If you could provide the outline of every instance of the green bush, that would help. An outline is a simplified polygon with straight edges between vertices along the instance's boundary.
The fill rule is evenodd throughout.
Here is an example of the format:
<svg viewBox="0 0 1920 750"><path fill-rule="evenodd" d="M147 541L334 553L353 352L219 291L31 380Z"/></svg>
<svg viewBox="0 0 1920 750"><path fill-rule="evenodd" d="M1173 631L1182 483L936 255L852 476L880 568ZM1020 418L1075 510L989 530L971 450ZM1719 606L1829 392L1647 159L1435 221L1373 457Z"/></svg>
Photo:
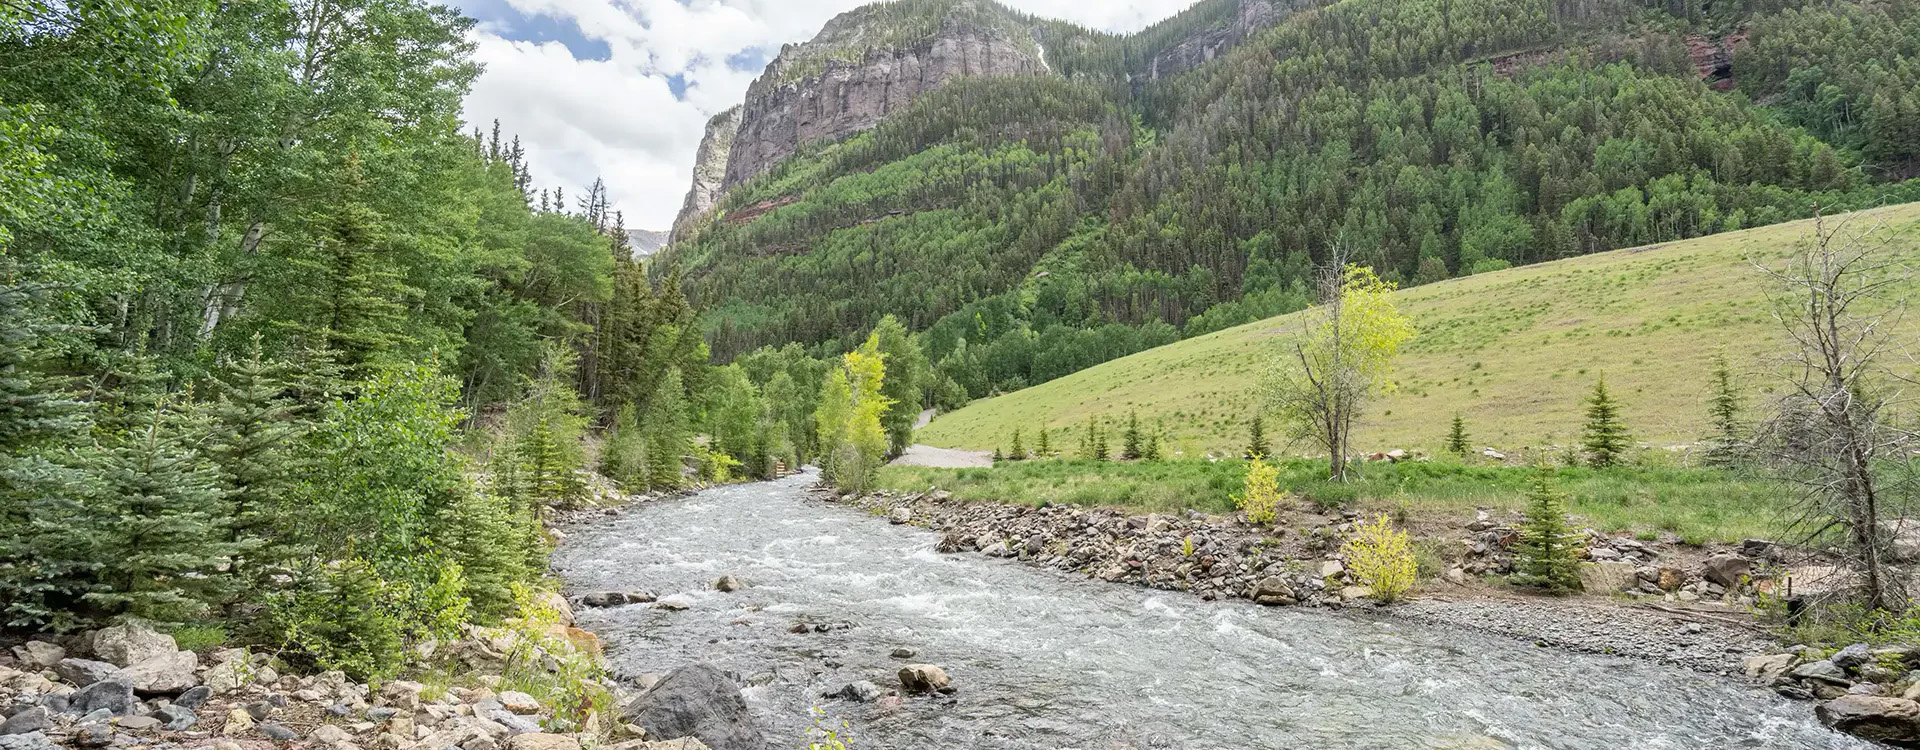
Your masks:
<svg viewBox="0 0 1920 750"><path fill-rule="evenodd" d="M353 559L326 564L308 564L295 571L291 586L268 596L263 638L278 649L282 658L297 667L312 670L341 670L358 681L379 680L396 675L405 663L405 623L393 604L400 594L365 561Z"/></svg>

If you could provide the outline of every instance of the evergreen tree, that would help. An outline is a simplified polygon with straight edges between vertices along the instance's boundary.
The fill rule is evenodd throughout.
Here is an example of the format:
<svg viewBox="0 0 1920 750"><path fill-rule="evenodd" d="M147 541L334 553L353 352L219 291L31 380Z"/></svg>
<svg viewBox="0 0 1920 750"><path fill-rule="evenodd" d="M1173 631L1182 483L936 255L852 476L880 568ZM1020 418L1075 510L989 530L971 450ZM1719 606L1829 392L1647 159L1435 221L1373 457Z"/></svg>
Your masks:
<svg viewBox="0 0 1920 750"><path fill-rule="evenodd" d="M1587 406L1587 419L1583 435L1583 446L1586 452L1589 465L1598 468L1613 466L1624 460L1628 442L1628 436L1620 417L1618 403L1610 396L1602 376L1597 382Z"/></svg>
<svg viewBox="0 0 1920 750"><path fill-rule="evenodd" d="M533 580L547 568L544 535L538 521L508 498L465 488L445 510L436 523L438 544L460 567L466 582L465 594L473 611L494 622L513 613L515 605L513 585Z"/></svg>
<svg viewBox="0 0 1920 750"><path fill-rule="evenodd" d="M1024 460L1027 456L1023 443L1020 430L1016 427L1013 431L1012 436L1010 453L1008 454L1009 460L1017 461Z"/></svg>
<svg viewBox="0 0 1920 750"><path fill-rule="evenodd" d="M1465 456L1470 452L1470 442L1462 415L1456 412L1452 419L1450 428L1446 443L1446 449L1456 455Z"/></svg>
<svg viewBox="0 0 1920 750"><path fill-rule="evenodd" d="M646 419L643 425L647 438L647 474L649 487L659 490L669 490L681 488L683 480L684 459L691 446L691 437L688 431L688 419L682 375L678 368L668 372L649 402Z"/></svg>
<svg viewBox="0 0 1920 750"><path fill-rule="evenodd" d="M176 622L201 613L204 605L218 601L230 579L218 569L236 553L224 511L218 470L189 445L195 427L189 416L165 402L144 417L132 433L102 448L97 458L102 482L101 491L89 500L85 534L99 554L96 561L100 586L84 598L110 615L128 614L156 621Z"/></svg>
<svg viewBox="0 0 1920 750"><path fill-rule="evenodd" d="M1043 424L1039 430L1036 441L1036 446L1035 455L1039 458L1046 458L1052 456L1052 450L1048 428Z"/></svg>
<svg viewBox="0 0 1920 750"><path fill-rule="evenodd" d="M310 326L319 331L325 348L337 353L338 360L351 373L362 374L371 357L397 342L402 309L395 300L402 295L402 285L392 266L382 257L386 241L385 218L366 201L368 185L358 154L351 154L339 175L333 202L324 217L325 235L312 256L300 261L313 278Z"/></svg>
<svg viewBox="0 0 1920 750"><path fill-rule="evenodd" d="M990 459L996 464L1000 463L1006 460L1006 457L1002 450L999 446L996 446L993 451Z"/></svg>
<svg viewBox="0 0 1920 750"><path fill-rule="evenodd" d="M90 585L90 555L86 539L74 530L86 514L82 502L92 489L92 475L58 458L60 447L83 441L90 425L84 405L35 370L43 328L37 322L33 302L47 291L46 287L16 282L7 259L0 255L0 626L42 628L61 632L77 625L73 606Z"/></svg>
<svg viewBox="0 0 1920 750"><path fill-rule="evenodd" d="M1125 460L1135 460L1143 457L1144 439L1138 424L1137 413L1130 410L1126 427L1123 433L1123 444L1120 459Z"/></svg>
<svg viewBox="0 0 1920 750"><path fill-rule="evenodd" d="M1534 475L1528 494L1528 505L1520 535L1513 579L1516 584L1543 589L1556 593L1578 591L1581 587L1579 575L1579 535L1569 530L1561 495L1554 489L1549 473L1543 468Z"/></svg>
<svg viewBox="0 0 1920 750"><path fill-rule="evenodd" d="M1105 461L1109 459L1110 455L1106 432L1100 420L1096 418L1093 425L1092 442L1092 459L1099 461Z"/></svg>
<svg viewBox="0 0 1920 750"><path fill-rule="evenodd" d="M1708 412L1713 432L1706 440L1705 463L1715 466L1733 466L1741 462L1746 456L1744 430L1739 420L1742 403L1724 351L1714 357L1710 381L1712 390Z"/></svg>
<svg viewBox="0 0 1920 750"><path fill-rule="evenodd" d="M1162 459L1162 435L1164 431L1164 425L1156 421L1154 428L1146 437L1146 442L1142 449L1142 458L1151 461L1156 461Z"/></svg>
<svg viewBox="0 0 1920 750"><path fill-rule="evenodd" d="M515 445L514 458L519 466L520 493L533 504L536 510L539 506L574 507L586 500L587 488L577 471L578 464L570 458L567 448L555 431L551 418L544 415Z"/></svg>
<svg viewBox="0 0 1920 750"><path fill-rule="evenodd" d="M1088 460L1095 460L1095 421L1090 419L1082 432L1079 444L1079 457Z"/></svg>
<svg viewBox="0 0 1920 750"><path fill-rule="evenodd" d="M293 419L283 366L265 360L260 336L255 335L248 355L228 365L225 377L214 380L219 399L210 412L215 426L209 437L207 452L220 471L229 519L229 541L239 545L243 554L264 545L273 534L271 527L281 512L289 477L293 474L291 448L300 427Z"/></svg>
<svg viewBox="0 0 1920 750"><path fill-rule="evenodd" d="M1253 415L1249 428L1249 433L1247 446L1244 451L1244 458L1250 459L1267 457L1271 455L1271 449L1264 432L1264 422L1262 413L1257 412Z"/></svg>

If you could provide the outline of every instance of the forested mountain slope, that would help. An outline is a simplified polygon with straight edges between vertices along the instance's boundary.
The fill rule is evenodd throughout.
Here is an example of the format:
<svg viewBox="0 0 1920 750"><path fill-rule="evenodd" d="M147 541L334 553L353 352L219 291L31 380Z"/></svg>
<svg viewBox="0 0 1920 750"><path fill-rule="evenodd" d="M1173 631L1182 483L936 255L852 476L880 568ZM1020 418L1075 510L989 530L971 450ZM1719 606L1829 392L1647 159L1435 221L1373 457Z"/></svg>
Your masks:
<svg viewBox="0 0 1920 750"><path fill-rule="evenodd" d="M1753 263L1774 265L1813 230L1811 219L1679 242L1620 250L1483 274L1402 290L1396 300L1419 328L1392 376L1399 387L1374 405L1357 428L1356 450L1440 449L1454 413L1462 414L1475 444L1510 450L1578 442L1585 400L1601 375L1620 402L1631 439L1657 446L1696 444L1709 433L1710 359L1724 351L1755 414L1762 408L1758 399L1782 382L1770 375L1790 343L1767 302L1768 280ZM1136 413L1143 424L1165 428L1172 450L1238 456L1257 405L1259 375L1301 322L1297 313L1235 327L1106 363L1041 385L977 402L934 420L915 439L935 446L980 449L1003 447L1017 427L1032 440L1039 425L1052 427L1055 446L1070 445L1091 419L1104 419L1110 428ZM1887 250L1910 261L1920 259L1920 202L1825 219L1828 228L1883 226Z"/></svg>
<svg viewBox="0 0 1920 750"><path fill-rule="evenodd" d="M1413 285L1548 260L1773 223L1809 215L1815 205L1851 209L1920 197L1910 182L1920 158L1920 11L1888 2L1714 4L1492 0L1304 4L1216 0L1130 37L1100 36L1026 18L1047 64L1038 74L957 78L889 111L871 131L807 143L765 174L727 189L707 221L683 230L668 255L685 275L717 357L793 341L839 351L888 313L913 327L940 374L936 400L950 403L1038 383L1126 353L1304 306L1303 275L1331 247L1344 244L1390 279ZM891 6L920 18L971 18L993 10L992 3L916 0ZM993 15L1008 34L1021 15ZM959 22L920 24L936 36Z"/></svg>

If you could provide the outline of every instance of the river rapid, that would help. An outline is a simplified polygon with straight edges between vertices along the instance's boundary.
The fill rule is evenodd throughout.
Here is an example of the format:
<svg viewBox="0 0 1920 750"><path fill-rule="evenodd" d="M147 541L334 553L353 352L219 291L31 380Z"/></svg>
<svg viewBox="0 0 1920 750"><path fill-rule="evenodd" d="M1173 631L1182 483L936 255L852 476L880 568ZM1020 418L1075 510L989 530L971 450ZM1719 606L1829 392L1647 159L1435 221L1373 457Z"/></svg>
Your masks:
<svg viewBox="0 0 1920 750"><path fill-rule="evenodd" d="M685 612L638 606L579 610L580 624L606 640L615 674L631 677L703 660L737 676L772 748L804 747L813 707L825 709L827 725L848 724L857 748L1178 748L1185 750L1260 748L1546 748L1627 750L1721 748L1868 748L1816 724L1808 707L1732 680L1621 658L1566 653L1476 632L1449 630L1369 614L1269 608L1096 581L983 556L936 554L934 533L804 497L816 477L807 473L772 482L730 486L640 506L572 532L554 559L572 592L648 590L692 604ZM895 673L907 661L941 664L952 676L958 694L867 705L823 696L856 679L897 688ZM737 594L713 591L710 583L728 573L751 585ZM832 625L827 632L790 633L795 622ZM918 652L910 661L890 657L896 647Z"/></svg>

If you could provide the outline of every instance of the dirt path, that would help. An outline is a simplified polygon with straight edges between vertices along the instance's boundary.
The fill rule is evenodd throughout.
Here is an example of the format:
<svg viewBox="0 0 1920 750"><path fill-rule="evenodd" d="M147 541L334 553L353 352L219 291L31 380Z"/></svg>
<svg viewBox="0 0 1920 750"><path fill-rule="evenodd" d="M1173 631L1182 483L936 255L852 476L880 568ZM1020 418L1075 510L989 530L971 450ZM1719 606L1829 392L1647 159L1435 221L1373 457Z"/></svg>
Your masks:
<svg viewBox="0 0 1920 750"><path fill-rule="evenodd" d="M991 452L938 448L920 444L915 444L890 464L898 466L915 466L941 468L957 468L992 467Z"/></svg>

